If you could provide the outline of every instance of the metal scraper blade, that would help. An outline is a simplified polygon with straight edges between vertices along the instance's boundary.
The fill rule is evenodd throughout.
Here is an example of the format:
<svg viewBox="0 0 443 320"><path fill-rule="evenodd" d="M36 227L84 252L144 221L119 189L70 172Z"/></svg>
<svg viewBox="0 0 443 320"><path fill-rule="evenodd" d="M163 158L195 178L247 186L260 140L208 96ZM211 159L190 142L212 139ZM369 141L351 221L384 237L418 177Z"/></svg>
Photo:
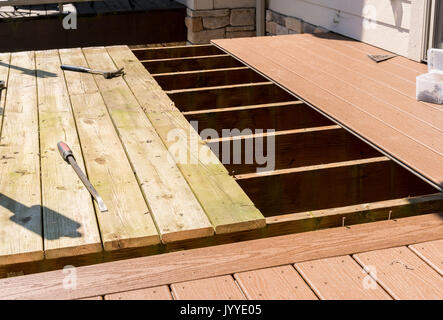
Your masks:
<svg viewBox="0 0 443 320"><path fill-rule="evenodd" d="M396 57L396 55L368 55L368 57L377 63L390 59Z"/></svg>

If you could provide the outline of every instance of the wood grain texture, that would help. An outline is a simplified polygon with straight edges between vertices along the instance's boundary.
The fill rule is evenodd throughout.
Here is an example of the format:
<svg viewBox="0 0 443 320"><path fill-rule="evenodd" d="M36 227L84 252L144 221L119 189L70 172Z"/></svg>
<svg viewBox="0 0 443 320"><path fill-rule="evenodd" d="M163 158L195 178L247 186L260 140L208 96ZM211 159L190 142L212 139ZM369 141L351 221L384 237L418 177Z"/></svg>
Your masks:
<svg viewBox="0 0 443 320"><path fill-rule="evenodd" d="M240 273L236 273L234 276L242 290L248 299L255 300L317 300L317 297L303 279L291 265L284 266L256 270Z"/></svg>
<svg viewBox="0 0 443 320"><path fill-rule="evenodd" d="M230 274L225 276L217 277L172 284L171 289L175 299L180 300L244 300L245 298L242 292Z"/></svg>
<svg viewBox="0 0 443 320"><path fill-rule="evenodd" d="M10 62L11 54L9 53L1 53L0 56L0 80L4 81L6 88L8 85L8 79L10 67ZM1 132L1 124L2 122L5 105L7 91L7 87L6 89L0 90L0 134Z"/></svg>
<svg viewBox="0 0 443 320"><path fill-rule="evenodd" d="M43 249L41 205L40 174L38 124L37 91L35 73L35 59L34 52L12 53L8 84L8 90L4 107L3 123L1 131L0 158L1 163L0 178L0 265L39 260L43 259Z"/></svg>
<svg viewBox="0 0 443 320"><path fill-rule="evenodd" d="M443 162L443 155L442 151L443 139L441 132L443 121L437 114L432 125L419 120L416 114L427 114L428 104L417 103L413 115L405 112L404 99L394 93L400 89L396 84L390 83L391 91L381 90L377 93L369 93L363 88L369 84L376 85L381 78L386 84L388 80L404 85L401 92L415 98L415 85L412 81L404 80L391 74L385 74L383 64L375 65L359 61L356 66L351 64L358 56L349 48L348 58L338 63L339 67L335 66L307 50L299 50L298 39L309 42L311 46L323 44L329 40L309 35L293 35L289 36L220 40L212 41L217 45L295 94L307 101L351 131L376 145L397 161L422 176L443 191L443 170L440 164ZM328 54L330 59L336 61L344 50L341 44L340 49ZM366 78L357 73L365 66L369 69L364 71ZM363 85L356 81L356 76L363 81ZM357 70L351 73L348 68ZM390 99L383 100L381 95Z"/></svg>
<svg viewBox="0 0 443 320"><path fill-rule="evenodd" d="M131 291L122 292L108 295L104 296L105 300L172 300L172 296L168 286L161 286L159 287L149 288Z"/></svg>
<svg viewBox="0 0 443 320"><path fill-rule="evenodd" d="M43 217L44 243L45 255L48 259L92 253L102 251L102 246L91 196L74 171L62 158L58 152L57 145L58 141L64 141L70 146L80 167L84 170L84 164L70 102L62 70L60 68L60 58L57 50L36 52L37 84L38 93L41 163L41 174Z"/></svg>
<svg viewBox="0 0 443 320"><path fill-rule="evenodd" d="M187 181L206 213L214 228L216 233L228 233L261 228L265 226L264 218L244 192L226 170L217 158L203 142L193 128L142 65L128 48L119 46L106 48L118 67L124 67L126 71L125 80L132 90L152 124L175 160L178 167ZM115 50L120 54L114 54Z"/></svg>
<svg viewBox="0 0 443 320"><path fill-rule="evenodd" d="M102 197L109 210L108 212L100 212L96 206L98 221L104 249L109 251L118 249L152 245L159 243L159 236L149 210L114 126L92 75L88 74L66 71L65 75L86 166L87 173L90 180ZM62 63L80 66L88 66L81 49L59 50Z"/></svg>
<svg viewBox="0 0 443 320"><path fill-rule="evenodd" d="M409 250L410 249L439 273L439 274L443 276L443 240L438 240L436 241L426 242L409 246Z"/></svg>
<svg viewBox="0 0 443 320"><path fill-rule="evenodd" d="M304 262L295 264L297 270L307 282L317 295L322 299L353 300L379 300L392 299L349 255L337 257Z"/></svg>
<svg viewBox="0 0 443 320"><path fill-rule="evenodd" d="M390 295L396 299L435 299L439 300L443 299L443 277L405 246L356 254L352 256L363 266L376 272L375 277L380 284Z"/></svg>
<svg viewBox="0 0 443 320"><path fill-rule="evenodd" d="M95 80L100 90L114 124L116 128L148 203L149 207L159 231L163 243L210 236L215 232L207 217L175 163L169 160L169 154L166 148L129 88L123 78L106 79L102 76L96 75ZM90 68L98 70L114 70L116 67L104 48L89 48L83 50ZM118 56L119 52L115 50L112 55Z"/></svg>
<svg viewBox="0 0 443 320"><path fill-rule="evenodd" d="M65 275L61 270L12 278L0 279L0 299L74 299L134 290L211 277L306 261L350 254L441 239L443 232L443 214L430 214L420 216L353 226L344 228L337 228L242 242L192 250L188 250L149 257L145 257L77 268L77 290L65 290L62 285Z"/></svg>

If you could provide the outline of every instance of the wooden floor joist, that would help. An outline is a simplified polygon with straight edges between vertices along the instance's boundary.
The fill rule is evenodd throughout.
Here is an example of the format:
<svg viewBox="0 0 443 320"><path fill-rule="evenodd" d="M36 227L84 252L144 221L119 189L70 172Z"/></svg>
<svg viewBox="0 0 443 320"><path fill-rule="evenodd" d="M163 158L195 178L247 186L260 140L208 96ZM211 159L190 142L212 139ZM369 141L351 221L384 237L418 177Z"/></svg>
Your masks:
<svg viewBox="0 0 443 320"><path fill-rule="evenodd" d="M230 68L210 70L201 70L158 75L154 77L163 90L179 90L200 87L212 87L226 85L230 85L247 83L264 82L268 80L249 68L245 67L233 67L235 68Z"/></svg>
<svg viewBox="0 0 443 320"><path fill-rule="evenodd" d="M225 166L230 173L235 171L235 175L257 172L257 168L263 168L270 165L270 157L274 157L273 166L267 170L275 170L353 160L375 157L380 156L380 153L340 127L335 125L330 126L316 127L305 129L299 129L267 133L265 137L259 134L253 134L244 136L226 137L218 139L208 139L207 142L209 147L224 160ZM247 154L247 150L255 150L259 145L263 145L263 157L269 157L267 164L258 163L259 159L255 158L248 161L249 153ZM230 150L226 156L223 150ZM235 151L240 149L240 154Z"/></svg>
<svg viewBox="0 0 443 320"><path fill-rule="evenodd" d="M281 131L283 130L298 129L333 125L334 123L309 107L303 104L299 101L291 101L287 102L281 102L266 104L243 106L184 112L185 117L190 121L198 121L199 130L203 130L209 128L216 130L220 137L222 136L222 130L236 128L240 130L249 129L253 130L257 129Z"/></svg>
<svg viewBox="0 0 443 320"><path fill-rule="evenodd" d="M146 203L131 167L102 97L92 75L73 72L65 72L66 80L79 135L89 179L102 197L109 210L105 212L96 211L103 244L105 250L116 250L122 248L127 248L159 244L159 236L150 211ZM89 67L80 48L60 50L61 62L65 64ZM119 168L114 171L110 168Z"/></svg>
<svg viewBox="0 0 443 320"><path fill-rule="evenodd" d="M204 109L211 109L260 104L265 104L269 103L293 101L295 98L271 82L259 83L238 85L230 87L194 89L194 91L169 94L170 99L174 102L181 111L194 111Z"/></svg>
<svg viewBox="0 0 443 320"><path fill-rule="evenodd" d="M433 187L419 180L413 175L385 157L374 158L314 166L280 170L267 173L255 173L236 176L237 180L257 207L264 215L268 216L346 206L411 196L428 194L433 192Z"/></svg>
<svg viewBox="0 0 443 320"><path fill-rule="evenodd" d="M175 58L155 60L141 60L142 64L149 69L151 74L159 74L175 72L181 72L193 70L208 70L213 69L235 67L239 67L243 65L238 61L227 54L220 54L217 55L193 57Z"/></svg>
<svg viewBox="0 0 443 320"><path fill-rule="evenodd" d="M140 60L166 59L171 58L178 58L200 56L205 56L222 54L223 52L219 49L212 45L195 45L193 46L184 46L168 47L148 48L150 49L142 48L134 49L132 50L135 56Z"/></svg>

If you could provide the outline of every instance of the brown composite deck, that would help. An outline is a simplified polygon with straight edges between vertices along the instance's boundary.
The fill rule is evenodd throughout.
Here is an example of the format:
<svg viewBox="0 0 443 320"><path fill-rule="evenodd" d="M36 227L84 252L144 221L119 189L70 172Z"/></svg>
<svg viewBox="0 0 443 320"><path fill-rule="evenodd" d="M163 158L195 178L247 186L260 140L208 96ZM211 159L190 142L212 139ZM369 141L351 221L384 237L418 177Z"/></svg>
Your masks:
<svg viewBox="0 0 443 320"><path fill-rule="evenodd" d="M331 34L323 35L302 34L285 36L236 39L213 40L214 44L226 51L308 103L316 109L379 149L402 165L433 184L437 188L443 191L443 106L415 101L415 77L426 71L427 66L399 57L377 64L368 58L367 54L378 54L387 52L362 43Z"/></svg>
<svg viewBox="0 0 443 320"><path fill-rule="evenodd" d="M150 257L139 258L77 268L77 289L67 290L63 289L63 280L66 275L62 270L0 280L0 299L135 299L158 300L183 299L401 299L443 299L442 255L443 249L443 221L441 213L374 223L243 242L207 248L196 249Z"/></svg>

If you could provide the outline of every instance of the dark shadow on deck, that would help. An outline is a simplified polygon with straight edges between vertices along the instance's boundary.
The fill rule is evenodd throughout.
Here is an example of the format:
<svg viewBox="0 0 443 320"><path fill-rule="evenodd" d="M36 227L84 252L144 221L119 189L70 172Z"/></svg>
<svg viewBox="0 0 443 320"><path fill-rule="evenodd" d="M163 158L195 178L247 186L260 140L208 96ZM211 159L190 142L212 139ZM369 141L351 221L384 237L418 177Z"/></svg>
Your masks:
<svg viewBox="0 0 443 320"><path fill-rule="evenodd" d="M174 1L166 0L132 0L136 5L133 9L127 0L106 0L95 2L92 6L90 2L76 3L77 19L77 29L65 30L63 26L63 16L53 12L49 14L32 16L22 16L14 18L0 18L0 52L37 50L94 46L124 45L143 45L156 43L179 42L186 42L186 27L184 23L186 15L186 7Z"/></svg>
<svg viewBox="0 0 443 320"><path fill-rule="evenodd" d="M81 226L81 224L68 218L61 214L51 209L37 205L30 207L23 204L5 195L0 193L0 205L14 214L10 219L12 221L34 233L39 235L48 240L56 240L64 237L75 238L81 237L82 235L78 230ZM50 233L44 231L44 225L31 221L37 219L41 219L41 214L43 214L47 223L53 224L53 227ZM0 226L1 228L5 226Z"/></svg>

